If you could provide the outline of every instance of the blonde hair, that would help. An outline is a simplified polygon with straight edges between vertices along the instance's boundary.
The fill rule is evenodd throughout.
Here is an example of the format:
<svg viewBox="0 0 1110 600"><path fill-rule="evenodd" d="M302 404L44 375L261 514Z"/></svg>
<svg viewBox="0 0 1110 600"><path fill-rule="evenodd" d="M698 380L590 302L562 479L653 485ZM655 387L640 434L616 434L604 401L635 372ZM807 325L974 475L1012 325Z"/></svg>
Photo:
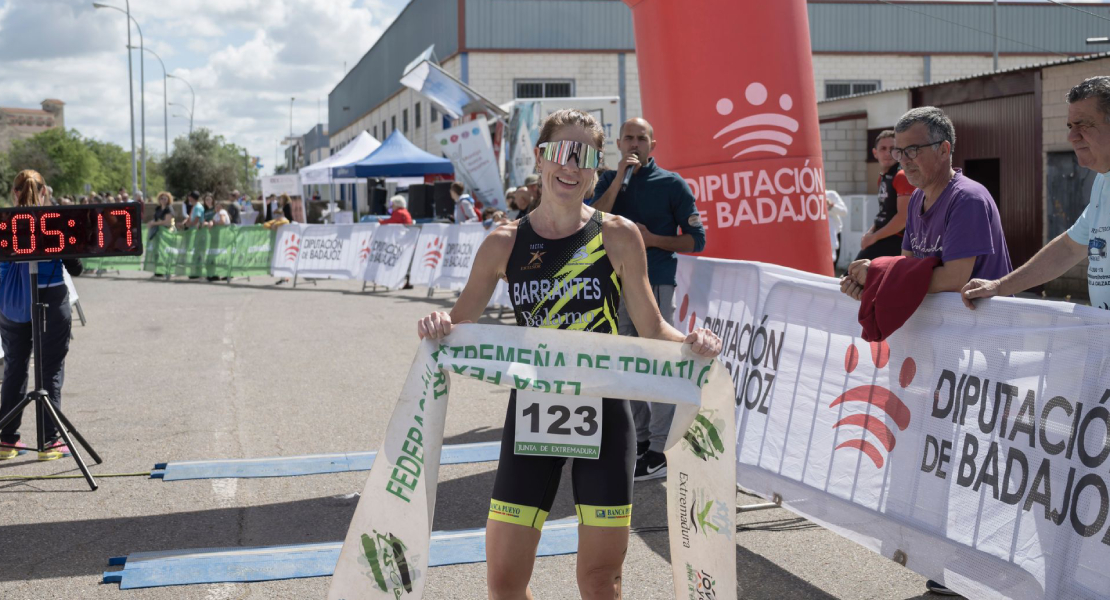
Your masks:
<svg viewBox="0 0 1110 600"><path fill-rule="evenodd" d="M156 196L156 200L160 202L163 197L167 197L171 204L175 201L171 193L167 191L162 191Z"/></svg>
<svg viewBox="0 0 1110 600"><path fill-rule="evenodd" d="M46 184L41 174L36 171L28 169L18 173L14 179L12 192L15 197L13 199L18 206L38 206L47 203Z"/></svg>
<svg viewBox="0 0 1110 600"><path fill-rule="evenodd" d="M281 206L285 206L287 204L291 201L290 197L286 194L284 193L279 196L279 201Z"/></svg>

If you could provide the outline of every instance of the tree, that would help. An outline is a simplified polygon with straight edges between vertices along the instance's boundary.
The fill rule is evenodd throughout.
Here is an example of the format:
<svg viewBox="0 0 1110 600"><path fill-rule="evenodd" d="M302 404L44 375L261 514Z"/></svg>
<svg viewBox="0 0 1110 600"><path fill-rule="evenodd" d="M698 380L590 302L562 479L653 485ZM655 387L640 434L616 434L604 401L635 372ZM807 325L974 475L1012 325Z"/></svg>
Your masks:
<svg viewBox="0 0 1110 600"><path fill-rule="evenodd" d="M246 172L246 152L235 144L227 143L222 136L214 135L205 128L200 128L187 136L176 138L171 155L162 162L162 170L168 190L178 198L193 190L223 194L235 189L245 190L249 188Z"/></svg>
<svg viewBox="0 0 1110 600"><path fill-rule="evenodd" d="M131 165L130 154L117 144L90 139L86 139L85 143L90 150L97 158L100 166L98 174L91 182L93 190L100 192L115 192L120 189L130 189Z"/></svg>
<svg viewBox="0 0 1110 600"><path fill-rule="evenodd" d="M16 173L15 171L11 169L9 159L6 153L0 153L0 206L6 207L11 205L11 194L10 194Z"/></svg>
<svg viewBox="0 0 1110 600"><path fill-rule="evenodd" d="M26 169L36 170L43 176L49 186L53 188L55 195L83 193L85 184L90 183L98 176L100 169L99 161L76 130L65 130L57 128L44 131L27 139L14 141L9 154L9 168L17 172Z"/></svg>

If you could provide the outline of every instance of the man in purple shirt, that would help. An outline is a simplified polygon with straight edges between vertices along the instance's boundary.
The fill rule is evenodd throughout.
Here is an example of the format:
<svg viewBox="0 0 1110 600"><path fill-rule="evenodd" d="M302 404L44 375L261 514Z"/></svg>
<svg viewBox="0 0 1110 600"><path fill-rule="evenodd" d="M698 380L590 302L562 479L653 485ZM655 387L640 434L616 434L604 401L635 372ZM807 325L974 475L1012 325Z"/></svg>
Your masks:
<svg viewBox="0 0 1110 600"><path fill-rule="evenodd" d="M980 184L964 176L961 171L952 167L955 132L952 122L939 108L922 107L911 110L901 117L895 128L895 146L890 153L901 163L908 181L917 188L910 198L902 251L902 255L916 258L939 257L943 264L934 269L928 293L958 291L972 278L997 279L1009 273L1012 268L996 205L989 192ZM852 263L841 283L842 291L857 299L861 296L870 260L859 260Z"/></svg>

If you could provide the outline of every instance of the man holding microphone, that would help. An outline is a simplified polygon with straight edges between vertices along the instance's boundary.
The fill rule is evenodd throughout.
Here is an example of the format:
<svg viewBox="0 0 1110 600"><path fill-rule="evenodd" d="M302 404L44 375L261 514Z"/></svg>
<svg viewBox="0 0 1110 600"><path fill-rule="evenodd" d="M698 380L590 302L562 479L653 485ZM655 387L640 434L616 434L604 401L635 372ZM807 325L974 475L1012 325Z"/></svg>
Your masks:
<svg viewBox="0 0 1110 600"><path fill-rule="evenodd" d="M599 177L591 204L595 209L628 218L638 226L646 248L650 285L661 315L673 326L675 278L677 267L676 252L701 252L705 246L705 233L691 190L681 176L657 166L651 155L656 145L651 125L645 119L636 118L626 121L621 127L617 144L623 156L616 169L602 173ZM640 481L666 477L666 461L663 449L674 413L674 405L631 401L637 437L637 461L634 479ZM622 301L618 314L618 327L620 335L637 336L637 332Z"/></svg>

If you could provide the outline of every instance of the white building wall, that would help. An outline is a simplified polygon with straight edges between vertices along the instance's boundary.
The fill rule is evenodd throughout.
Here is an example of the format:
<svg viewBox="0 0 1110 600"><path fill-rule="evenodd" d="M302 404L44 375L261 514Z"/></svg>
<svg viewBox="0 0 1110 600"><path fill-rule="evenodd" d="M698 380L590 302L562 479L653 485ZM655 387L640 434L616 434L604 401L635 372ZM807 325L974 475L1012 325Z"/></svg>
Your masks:
<svg viewBox="0 0 1110 600"><path fill-rule="evenodd" d="M470 52L468 65L469 85L486 96L496 104L502 104L515 98L515 81L527 79L554 80L570 80L574 82L573 93L580 97L607 96L619 95L619 77L618 55L614 53L520 53Z"/></svg>

